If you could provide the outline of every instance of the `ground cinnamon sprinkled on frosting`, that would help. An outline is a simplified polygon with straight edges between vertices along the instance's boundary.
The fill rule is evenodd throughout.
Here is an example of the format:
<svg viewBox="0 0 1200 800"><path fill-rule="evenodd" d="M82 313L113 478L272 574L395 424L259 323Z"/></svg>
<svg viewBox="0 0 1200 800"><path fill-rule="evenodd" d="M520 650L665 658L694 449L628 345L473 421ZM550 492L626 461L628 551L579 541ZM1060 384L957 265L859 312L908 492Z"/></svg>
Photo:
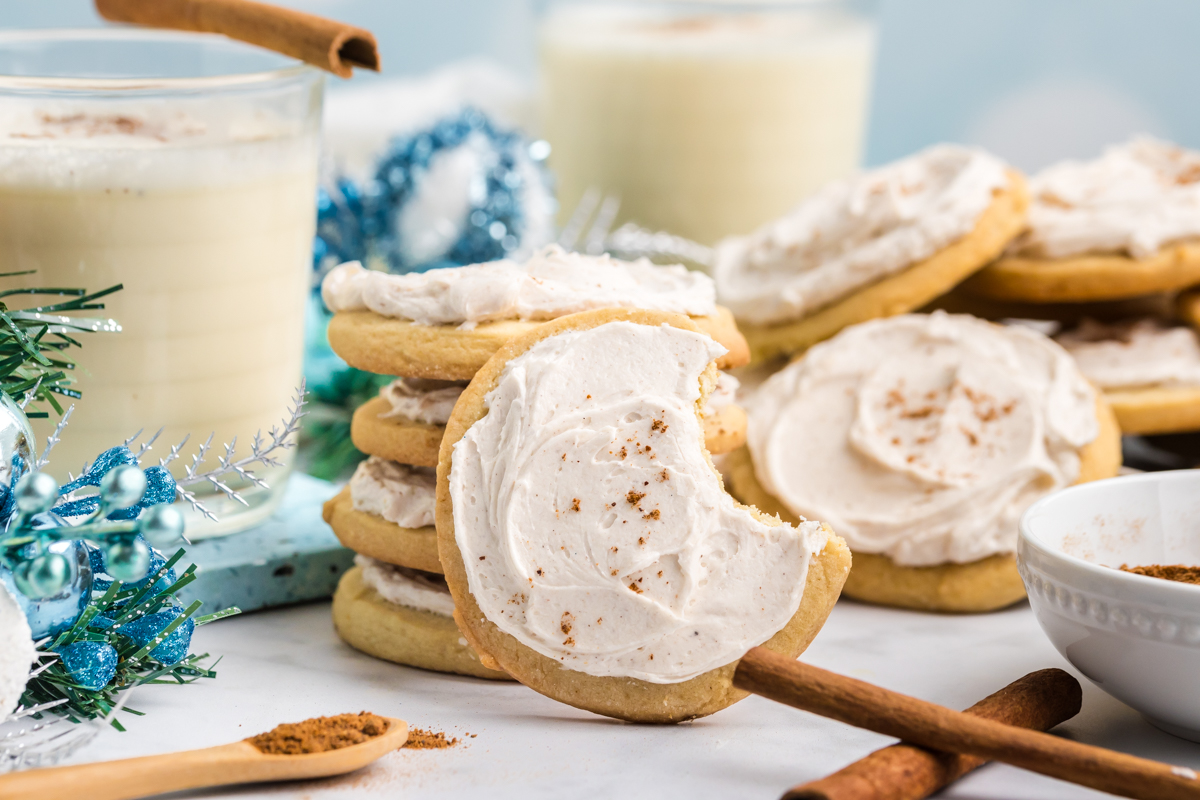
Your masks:
<svg viewBox="0 0 1200 800"><path fill-rule="evenodd" d="M1152 565L1131 567L1127 565L1122 565L1119 570L1139 575L1185 583L1200 585L1200 566L1172 565Z"/></svg>
<svg viewBox="0 0 1200 800"><path fill-rule="evenodd" d="M294 755L325 752L359 744L386 732L389 723L384 719L367 711L357 714L344 714L328 717L313 718L297 723L284 723L270 731L247 739L249 743L265 754L282 755Z"/></svg>
<svg viewBox="0 0 1200 800"><path fill-rule="evenodd" d="M418 728L410 728L408 738L402 749L416 749L420 750L437 749L443 749L456 746L461 741L457 738L447 738L444 732L436 732Z"/></svg>

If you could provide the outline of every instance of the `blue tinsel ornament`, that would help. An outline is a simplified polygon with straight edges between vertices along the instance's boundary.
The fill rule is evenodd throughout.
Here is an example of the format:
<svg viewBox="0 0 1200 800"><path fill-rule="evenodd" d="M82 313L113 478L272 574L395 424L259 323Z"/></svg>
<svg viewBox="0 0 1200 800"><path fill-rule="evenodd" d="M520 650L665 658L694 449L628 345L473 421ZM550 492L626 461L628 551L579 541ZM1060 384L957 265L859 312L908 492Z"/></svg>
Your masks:
<svg viewBox="0 0 1200 800"><path fill-rule="evenodd" d="M132 639L140 648L150 643L172 622L182 614L181 609L170 609L157 612L124 624L117 630ZM194 621L189 618L182 623L150 651L151 655L162 664L169 666L177 663L187 656L195 626Z"/></svg>
<svg viewBox="0 0 1200 800"><path fill-rule="evenodd" d="M395 138L378 163L373 176L362 185L343 175L319 193L317 202L318 222L313 264L319 269L345 261L382 262L390 272L405 272L497 260L544 244L549 238L555 209L548 172L541 166L550 150L544 141L531 142L516 131L503 130L477 109L467 108L420 131Z"/></svg>
<svg viewBox="0 0 1200 800"><path fill-rule="evenodd" d="M176 483L169 470L160 466L152 466L144 471L146 488L140 500L131 507L118 509L107 515L110 520L135 520L143 510L153 505L172 502L176 493ZM85 473L60 489L62 496L86 486L98 487L110 471L122 466L136 466L137 459L127 446L118 446L102 452ZM62 517L77 517L93 513L100 505L100 495L89 495L77 499L61 503L54 508L54 513Z"/></svg>
<svg viewBox="0 0 1200 800"><path fill-rule="evenodd" d="M61 648L58 652L63 665L77 684L89 691L98 691L106 686L115 676L118 658L116 650L107 643L88 641L79 641Z"/></svg>
<svg viewBox="0 0 1200 800"><path fill-rule="evenodd" d="M0 579L7 585L25 614L35 640L57 635L71 626L86 607L93 587L93 574L86 545L80 541L64 541L50 544L48 550L66 556L72 568L69 585L56 595L40 600L33 600L18 591L10 571L0 566Z"/></svg>

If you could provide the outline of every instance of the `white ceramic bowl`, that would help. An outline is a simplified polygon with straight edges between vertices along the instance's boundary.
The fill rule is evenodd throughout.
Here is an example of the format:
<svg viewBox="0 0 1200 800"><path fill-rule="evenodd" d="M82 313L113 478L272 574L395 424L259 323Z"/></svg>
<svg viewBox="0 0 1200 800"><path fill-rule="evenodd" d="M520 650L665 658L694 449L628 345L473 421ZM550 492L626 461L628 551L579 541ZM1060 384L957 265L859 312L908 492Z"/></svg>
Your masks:
<svg viewBox="0 0 1200 800"><path fill-rule="evenodd" d="M1121 565L1181 564L1200 565L1200 469L1120 477L1076 486L1046 497L1028 509L1020 523L1018 565L1037 619L1054 646L1084 675L1108 693L1140 711L1152 724L1181 737L1200 742L1200 587L1116 570Z"/></svg>

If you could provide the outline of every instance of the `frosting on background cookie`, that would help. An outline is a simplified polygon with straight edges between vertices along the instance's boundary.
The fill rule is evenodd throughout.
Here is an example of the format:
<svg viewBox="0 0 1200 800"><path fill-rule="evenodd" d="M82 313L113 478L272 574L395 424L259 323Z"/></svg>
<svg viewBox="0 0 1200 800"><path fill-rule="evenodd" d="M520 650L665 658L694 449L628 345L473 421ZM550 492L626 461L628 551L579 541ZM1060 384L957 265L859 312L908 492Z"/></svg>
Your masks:
<svg viewBox="0 0 1200 800"><path fill-rule="evenodd" d="M1200 386L1200 340L1192 327L1168 326L1151 318L1112 324L1106 324L1086 319L1076 328L1058 335L1054 339L1070 353L1085 376L1100 389Z"/></svg>
<svg viewBox="0 0 1200 800"><path fill-rule="evenodd" d="M1125 144L1109 147L1100 158L1090 161L1068 160L1052 166L1030 179L1032 201L1029 213L1029 230L1011 246L1011 254L1025 257L1059 258L1089 253L1125 253L1135 258L1148 258L1167 244L1186 238L1200 237L1200 153L1147 137L1138 137Z"/></svg>
<svg viewBox="0 0 1200 800"><path fill-rule="evenodd" d="M431 425L445 425L467 383L407 378L398 378L381 389L380 394L391 406L391 411L381 415L381 418L400 418Z"/></svg>
<svg viewBox="0 0 1200 800"><path fill-rule="evenodd" d="M330 272L322 283L322 298L333 312L369 310L382 316L405 319L424 324L474 324L508 319L547 320L590 309L609 308L636 308L679 313L696 316L710 316L716 313L714 285L709 277L679 265L661 266L644 259L628 263L606 255L590 256L549 246L524 263L500 261L455 268L435 269L420 273L392 274L362 268L357 262L342 264Z"/></svg>
<svg viewBox="0 0 1200 800"><path fill-rule="evenodd" d="M900 565L917 566L968 562L1016 549L1018 517L1034 500L1079 478L1081 448L1099 434L1093 391L1065 351L1043 335L1024 328L1004 328L969 316L933 315L907 315L860 324L815 347L764 383L748 404L748 442L759 482L795 515L821 518L847 540L852 551L887 555Z"/></svg>
<svg viewBox="0 0 1200 800"><path fill-rule="evenodd" d="M765 324L799 319L930 256L971 232L979 216L991 205L994 191L1009 186L1006 164L981 149L943 144L862 175L830 184L782 218L767 224L748 236L732 237L717 244L714 270L719 300L739 318Z"/></svg>

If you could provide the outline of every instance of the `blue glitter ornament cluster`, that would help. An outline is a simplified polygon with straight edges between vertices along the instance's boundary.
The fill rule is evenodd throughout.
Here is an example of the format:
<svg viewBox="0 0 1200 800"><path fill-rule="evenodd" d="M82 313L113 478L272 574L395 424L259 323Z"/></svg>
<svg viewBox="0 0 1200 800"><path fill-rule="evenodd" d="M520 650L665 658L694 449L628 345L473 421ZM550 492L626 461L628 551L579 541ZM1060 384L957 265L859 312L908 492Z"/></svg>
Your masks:
<svg viewBox="0 0 1200 800"><path fill-rule="evenodd" d="M484 113L468 107L456 115L441 120L425 130L393 140L369 181L361 185L343 175L331 190L319 191L317 235L314 245L314 265L318 270L347 261L382 261L394 273L491 261L506 257L520 247L526 223L521 197L527 184L522 160L541 165L549 151L545 142L530 142L518 132L499 129ZM473 197L459 238L435 261L419 264L406 262L399 241L398 220L400 210L412 199L429 170L432 159L440 153L462 147L482 136L489 146L482 177L484 190Z"/></svg>

